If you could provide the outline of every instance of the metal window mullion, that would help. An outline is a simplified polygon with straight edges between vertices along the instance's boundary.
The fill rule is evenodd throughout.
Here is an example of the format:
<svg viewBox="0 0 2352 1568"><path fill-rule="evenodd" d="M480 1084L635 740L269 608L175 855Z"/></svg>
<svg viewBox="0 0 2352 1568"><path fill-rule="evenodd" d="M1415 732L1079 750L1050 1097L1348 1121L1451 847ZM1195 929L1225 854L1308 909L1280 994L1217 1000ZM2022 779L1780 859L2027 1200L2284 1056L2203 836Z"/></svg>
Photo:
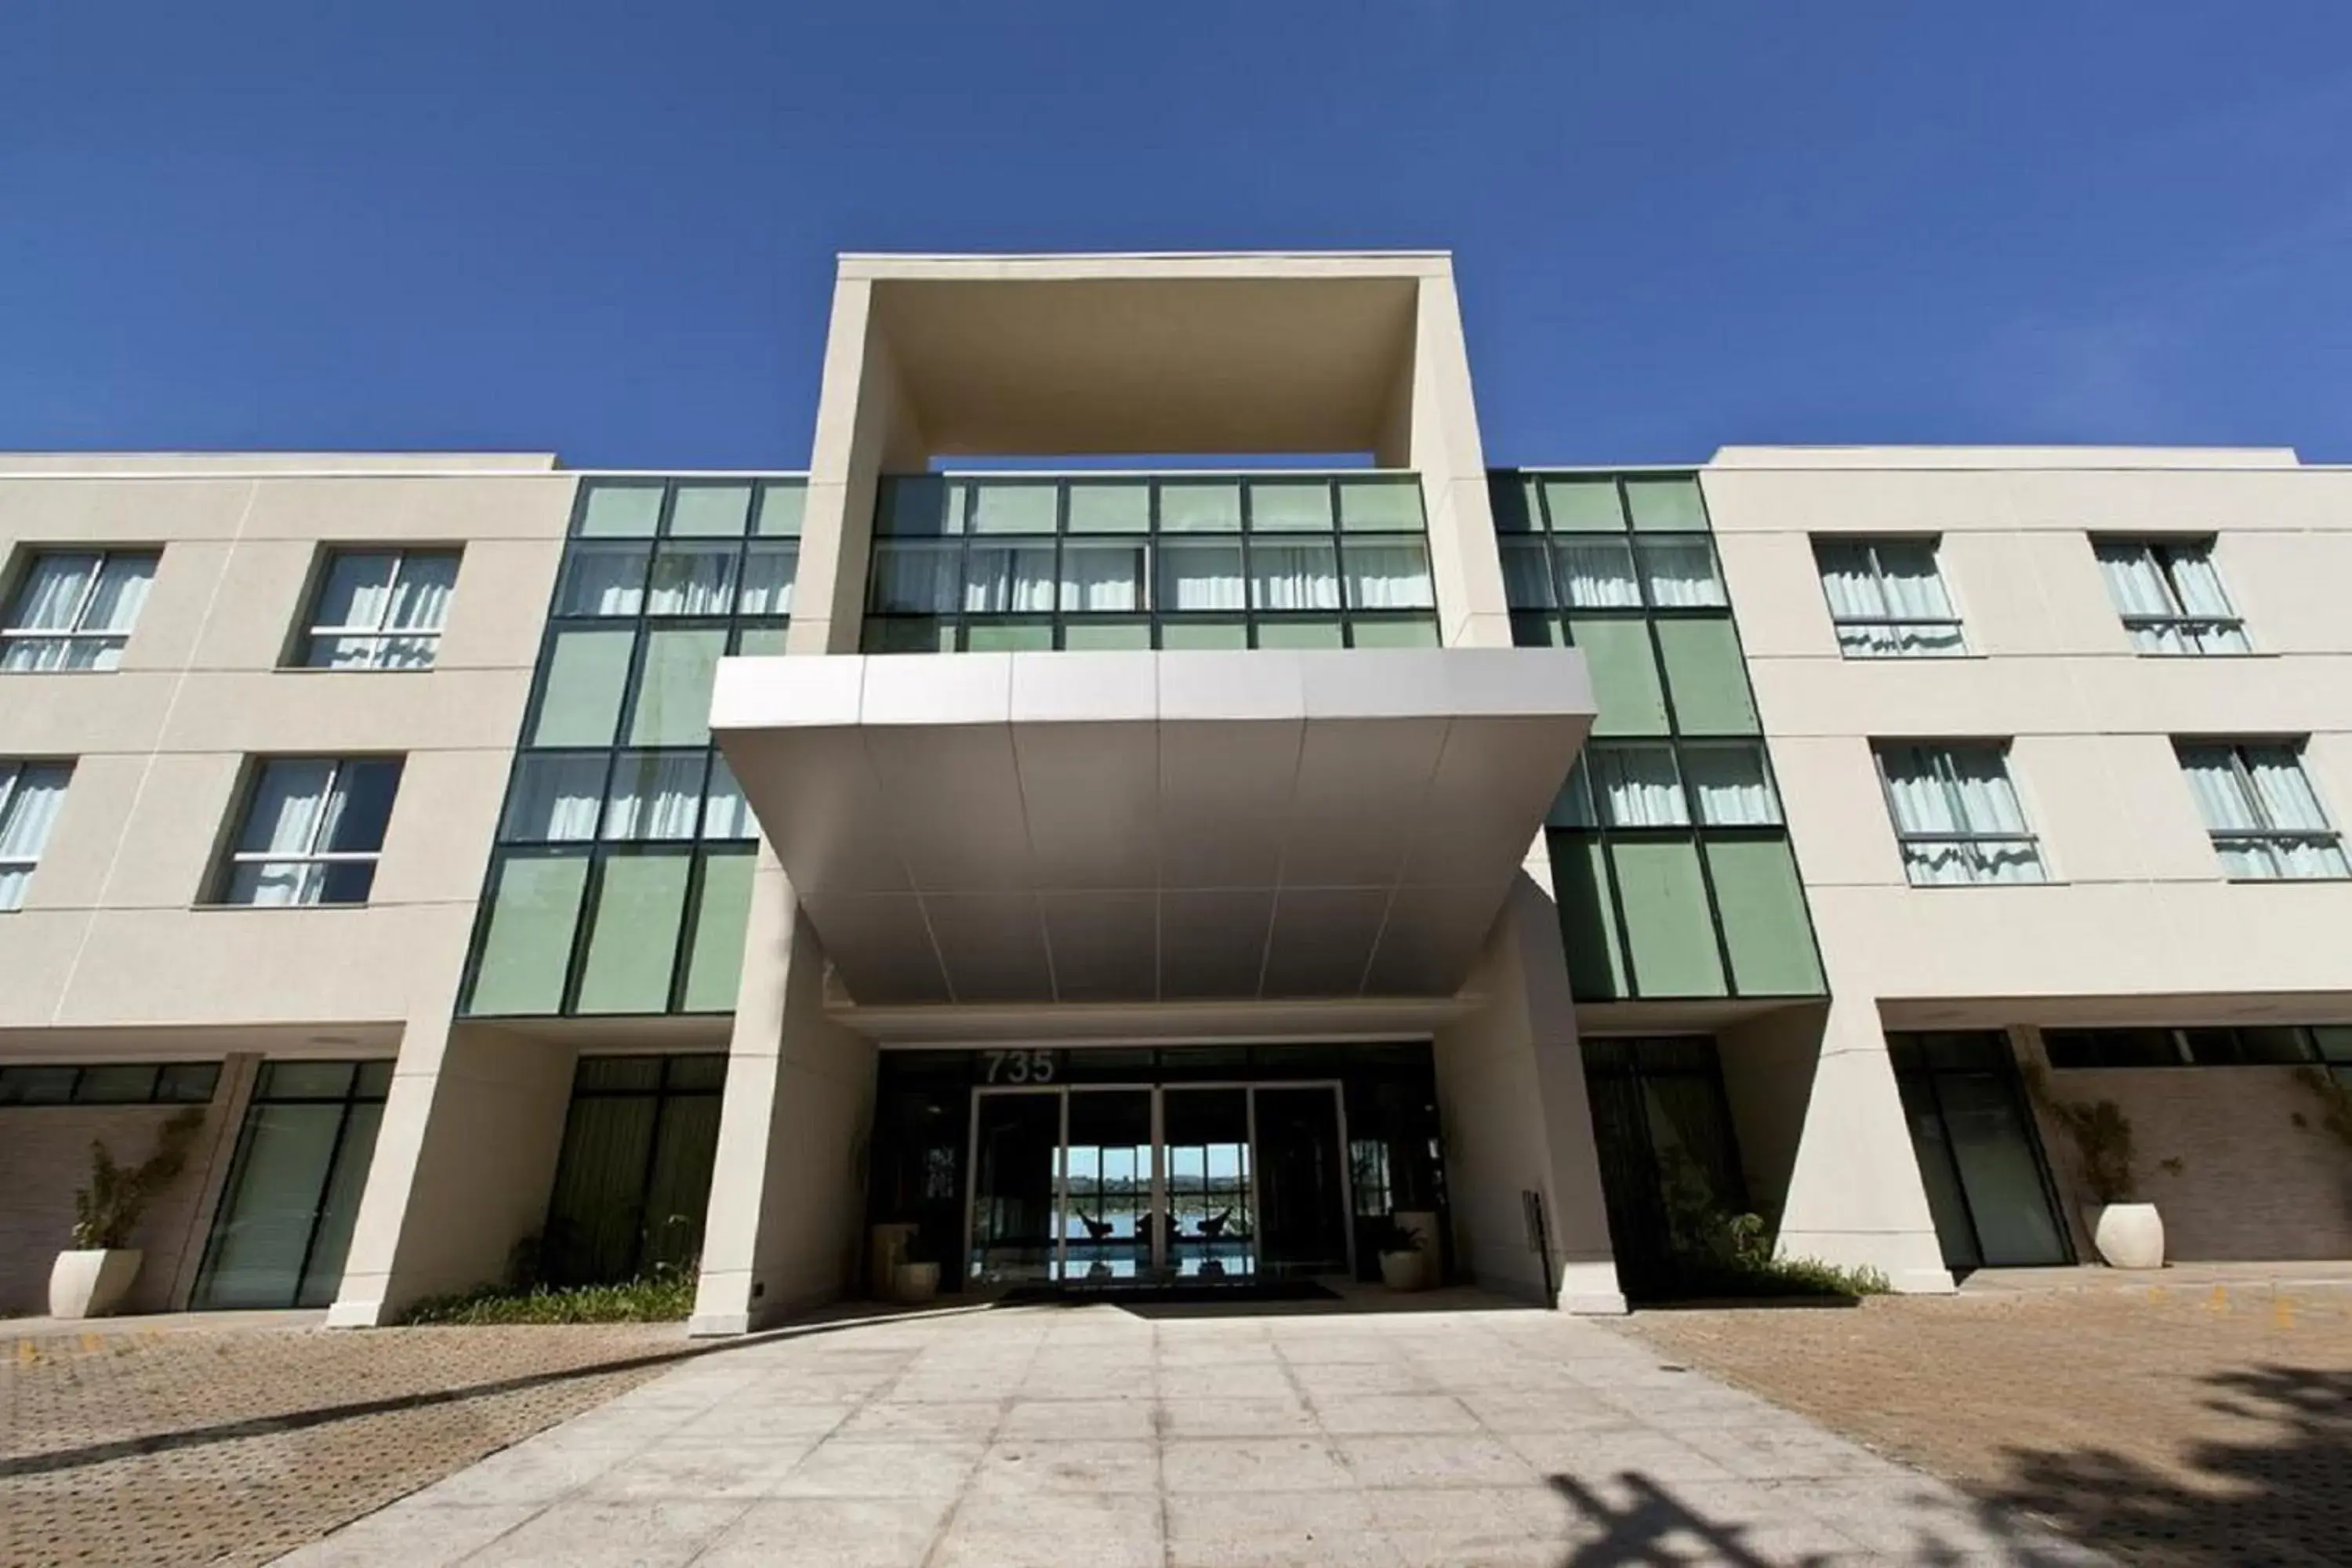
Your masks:
<svg viewBox="0 0 2352 1568"><path fill-rule="evenodd" d="M0 837L4 837L9 822L25 763L0 763Z"/></svg>
<svg viewBox="0 0 2352 1568"><path fill-rule="evenodd" d="M61 629L64 635L69 637L83 631L89 608L94 598L97 586L102 578L110 553L101 549L97 554L89 575L77 599L73 613L66 626Z"/></svg>
<svg viewBox="0 0 2352 1568"><path fill-rule="evenodd" d="M2277 826L2253 783L2244 746L2231 743L2227 749L2231 761L2233 778L2259 830L2264 833L2277 832Z"/></svg>

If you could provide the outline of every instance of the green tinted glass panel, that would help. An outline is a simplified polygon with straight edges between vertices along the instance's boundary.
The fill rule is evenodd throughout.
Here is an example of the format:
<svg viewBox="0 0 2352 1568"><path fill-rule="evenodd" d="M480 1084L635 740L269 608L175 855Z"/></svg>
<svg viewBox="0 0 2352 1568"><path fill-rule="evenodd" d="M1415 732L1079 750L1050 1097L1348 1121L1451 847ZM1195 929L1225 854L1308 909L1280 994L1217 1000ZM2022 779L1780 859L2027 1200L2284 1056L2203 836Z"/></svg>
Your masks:
<svg viewBox="0 0 2352 1568"><path fill-rule="evenodd" d="M1614 479L1605 478L1552 479L1541 481L1542 495L1553 530L1562 531L1622 531L1624 525Z"/></svg>
<svg viewBox="0 0 2352 1568"><path fill-rule="evenodd" d="M635 634L628 627L561 630L554 634L538 712L530 734L530 744L541 746L607 746L613 743Z"/></svg>
<svg viewBox="0 0 2352 1568"><path fill-rule="evenodd" d="M1049 534L1055 531L1058 486L1053 480L1036 481L976 481L973 485L974 496L971 527L973 532L997 534L1010 533Z"/></svg>
<svg viewBox="0 0 2352 1568"><path fill-rule="evenodd" d="M782 655L786 649L788 628L782 626L743 626L739 633L739 652L747 656Z"/></svg>
<svg viewBox="0 0 2352 1568"><path fill-rule="evenodd" d="M1241 486L1235 481L1172 481L1162 483L1160 489L1160 520L1162 531L1239 532L1241 526Z"/></svg>
<svg viewBox="0 0 2352 1568"><path fill-rule="evenodd" d="M358 1063L354 1077L352 1092L356 1099L384 1099L388 1094L395 1063L388 1058Z"/></svg>
<svg viewBox="0 0 2352 1568"><path fill-rule="evenodd" d="M72 1097L78 1104L120 1104L142 1103L152 1099L158 1070L154 1065L94 1065L82 1070Z"/></svg>
<svg viewBox="0 0 2352 1568"><path fill-rule="evenodd" d="M966 645L969 651L1050 651L1054 646L1054 631L1051 623L1045 621L1016 623L976 621L967 623Z"/></svg>
<svg viewBox="0 0 2352 1568"><path fill-rule="evenodd" d="M805 498L804 481L769 481L761 486L761 497L753 531L758 535L774 537L798 537L802 531Z"/></svg>
<svg viewBox="0 0 2352 1568"><path fill-rule="evenodd" d="M1645 531L1691 531L1706 530L1707 521L1696 479L1688 477L1628 478L1625 482L1626 499L1634 529Z"/></svg>
<svg viewBox="0 0 2352 1568"><path fill-rule="evenodd" d="M1360 616L1353 623L1353 647L1436 647L1440 643L1434 621L1425 617L1414 619L1378 620Z"/></svg>
<svg viewBox="0 0 2352 1568"><path fill-rule="evenodd" d="M1490 508L1497 533L1526 533L1540 531L1540 510L1536 490L1538 481L1514 474L1503 473L1489 475Z"/></svg>
<svg viewBox="0 0 2352 1568"><path fill-rule="evenodd" d="M697 918L689 949L682 1005L684 1011L730 1011L735 1006L756 855L747 850L740 852L709 852L706 857Z"/></svg>
<svg viewBox="0 0 2352 1568"><path fill-rule="evenodd" d="M1825 987L1792 855L1785 840L1712 840L1705 848L1734 980L1741 994L1753 995L1820 994Z"/></svg>
<svg viewBox="0 0 2352 1568"><path fill-rule="evenodd" d="M659 1089L664 1069L664 1058L657 1056L582 1056L576 1064L574 1095L588 1093L654 1092Z"/></svg>
<svg viewBox="0 0 2352 1568"><path fill-rule="evenodd" d="M1605 850L1598 840L1555 833L1549 837L1556 896L1573 994L1580 1000L1610 1000L1628 994L1627 972L1614 919Z"/></svg>
<svg viewBox="0 0 2352 1568"><path fill-rule="evenodd" d="M1247 629L1240 620L1219 621L1188 616L1170 619L1163 623L1161 630L1162 649L1224 649L1245 648L1248 645Z"/></svg>
<svg viewBox="0 0 2352 1568"><path fill-rule="evenodd" d="M676 537L740 537L746 531L752 493L749 482L719 484L680 484L673 496L670 533Z"/></svg>
<svg viewBox="0 0 2352 1568"><path fill-rule="evenodd" d="M1257 628L1257 647L1271 649L1335 648L1344 646L1340 623L1335 618L1328 620L1294 621L1261 621Z"/></svg>
<svg viewBox="0 0 2352 1568"><path fill-rule="evenodd" d="M961 512L963 493L961 488L951 489L948 480L937 476L902 476L883 479L877 509L881 533L899 537L931 537L963 531Z"/></svg>
<svg viewBox="0 0 2352 1568"><path fill-rule="evenodd" d="M1639 994L1643 998L1716 996L1726 994L1726 984L1696 847L1690 842L1644 842L1618 840L1610 851L1624 915L1632 973Z"/></svg>
<svg viewBox="0 0 2352 1568"><path fill-rule="evenodd" d="M664 488L659 482L604 481L587 484L578 532L590 537L644 537L656 533Z"/></svg>
<svg viewBox="0 0 2352 1568"><path fill-rule="evenodd" d="M1072 622L1066 625L1063 646L1069 650L1149 649L1151 646L1150 623L1142 621L1121 622Z"/></svg>
<svg viewBox="0 0 2352 1568"><path fill-rule="evenodd" d="M1147 480L1108 480L1104 481L1074 481L1068 486L1068 531L1075 533L1101 532L1139 533L1150 530L1150 495Z"/></svg>
<svg viewBox="0 0 2352 1568"><path fill-rule="evenodd" d="M1673 702L1676 731L1684 735L1754 734L1759 727L1734 626L1727 617L1687 618L1664 617L1656 622L1656 633Z"/></svg>
<svg viewBox="0 0 2352 1568"><path fill-rule="evenodd" d="M351 1093L355 1064L349 1062L283 1062L265 1063L257 1085L256 1097L263 1100L341 1099Z"/></svg>
<svg viewBox="0 0 2352 1568"><path fill-rule="evenodd" d="M1424 529L1420 484L1416 478L1402 477L1340 481L1339 488L1340 525L1345 530L1383 531L1421 531Z"/></svg>
<svg viewBox="0 0 2352 1568"><path fill-rule="evenodd" d="M1249 488L1251 528L1258 531L1328 531L1333 526L1330 488L1318 481L1253 481Z"/></svg>
<svg viewBox="0 0 2352 1568"><path fill-rule="evenodd" d="M651 631L639 676L629 729L629 742L634 745L697 745L708 742L708 722L716 663L724 653L727 633L721 628Z"/></svg>
<svg viewBox="0 0 2352 1568"><path fill-rule="evenodd" d="M954 651L955 629L953 622L922 617L868 618L863 625L861 640L864 650L872 653L935 653Z"/></svg>
<svg viewBox="0 0 2352 1568"><path fill-rule="evenodd" d="M691 856L684 854L613 856L605 861L576 1005L579 1013L658 1013L666 1011Z"/></svg>
<svg viewBox="0 0 2352 1568"><path fill-rule="evenodd" d="M1570 617L1570 641L1584 651L1599 711L1591 732L1597 737L1663 734L1667 731L1666 712L1647 620L1639 617L1617 618Z"/></svg>
<svg viewBox="0 0 2352 1568"><path fill-rule="evenodd" d="M1514 645L1521 647L1550 647L1562 645L1566 641L1563 627L1556 616L1548 613L1512 613L1510 619Z"/></svg>
<svg viewBox="0 0 2352 1568"><path fill-rule="evenodd" d="M490 895L491 909L467 1011L483 1016L552 1014L559 1011L588 863L584 854L556 857L514 856L502 862Z"/></svg>

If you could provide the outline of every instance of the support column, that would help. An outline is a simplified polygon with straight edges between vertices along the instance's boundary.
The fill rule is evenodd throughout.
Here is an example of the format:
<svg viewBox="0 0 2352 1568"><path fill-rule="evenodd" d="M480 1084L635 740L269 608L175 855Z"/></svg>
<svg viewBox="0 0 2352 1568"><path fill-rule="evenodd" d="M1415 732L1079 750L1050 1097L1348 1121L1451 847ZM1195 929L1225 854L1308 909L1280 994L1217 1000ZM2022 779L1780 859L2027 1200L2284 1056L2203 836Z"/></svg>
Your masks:
<svg viewBox="0 0 2352 1568"><path fill-rule="evenodd" d="M419 1300L475 1289L504 1279L514 1246L543 1226L569 1102L573 1055L569 1047L445 1017L410 1021L397 1058L339 1293L327 1319L330 1327L367 1327L388 1323Z"/></svg>
<svg viewBox="0 0 2352 1568"><path fill-rule="evenodd" d="M688 1332L698 1336L743 1333L841 1297L853 1276L865 1213L865 1160L874 1104L875 1047L863 1037L829 1020L824 1007L824 954L814 929L802 918L788 879L763 842L753 886L742 981L737 1004L697 1300Z"/></svg>
<svg viewBox="0 0 2352 1568"><path fill-rule="evenodd" d="M1437 1031L1435 1058L1456 1252L1484 1287L1538 1301L1555 1291L1561 1310L1612 1314L1626 1310L1613 1262L1597 1154L1556 907L1530 877L1519 875L1497 919L1470 986L1486 999L1477 1014ZM1552 1275L1545 1277L1542 1253L1530 1245L1521 1193L1528 1189L1541 1194L1548 1227Z"/></svg>

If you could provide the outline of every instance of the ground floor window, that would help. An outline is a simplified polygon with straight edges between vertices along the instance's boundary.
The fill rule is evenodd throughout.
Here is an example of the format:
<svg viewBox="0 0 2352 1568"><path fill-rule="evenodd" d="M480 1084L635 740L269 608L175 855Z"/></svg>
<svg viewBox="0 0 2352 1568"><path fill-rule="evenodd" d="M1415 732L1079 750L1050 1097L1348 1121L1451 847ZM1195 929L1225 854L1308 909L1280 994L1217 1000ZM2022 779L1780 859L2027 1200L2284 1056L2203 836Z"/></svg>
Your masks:
<svg viewBox="0 0 2352 1568"><path fill-rule="evenodd" d="M359 1204L365 1184L393 1068L390 1060L361 1061L272 1061L262 1064L193 1295L196 1309L260 1309L331 1306L339 1288Z"/></svg>
<svg viewBox="0 0 2352 1568"><path fill-rule="evenodd" d="M2008 1039L2000 1030L1889 1034L1888 1045L1920 1173L1946 1263L1952 1269L2067 1264L2074 1258L2055 1202L2055 1188L2040 1146Z"/></svg>
<svg viewBox="0 0 2352 1568"><path fill-rule="evenodd" d="M549 1214L541 1239L540 1269L545 1279L555 1284L610 1283L639 1277L661 1266L688 1267L699 1257L714 1164L726 1066L724 1054L659 1056L583 1056L579 1059Z"/></svg>
<svg viewBox="0 0 2352 1568"><path fill-rule="evenodd" d="M1748 1210L1746 1185L1714 1038L1692 1036L1584 1040L1583 1055L1612 1242L1622 1287L1630 1297L1653 1300L1707 1292L1725 1261L1719 1255L1728 1221Z"/></svg>

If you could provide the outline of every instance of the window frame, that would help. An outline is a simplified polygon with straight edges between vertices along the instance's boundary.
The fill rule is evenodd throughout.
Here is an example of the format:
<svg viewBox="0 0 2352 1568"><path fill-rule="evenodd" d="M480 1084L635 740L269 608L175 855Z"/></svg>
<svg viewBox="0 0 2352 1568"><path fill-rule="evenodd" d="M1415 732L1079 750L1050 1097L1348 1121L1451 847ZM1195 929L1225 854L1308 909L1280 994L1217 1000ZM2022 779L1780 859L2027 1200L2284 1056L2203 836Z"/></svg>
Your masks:
<svg viewBox="0 0 2352 1568"><path fill-rule="evenodd" d="M1833 533L1810 535L1816 573L1834 635L1848 627L1872 629L1895 634L1948 628L1957 639L1956 647L1944 652L1906 651L1898 645L1885 649L1851 646L1843 637L1835 637L1842 659L1963 658L1973 655L1957 597L1941 569L1942 533L1881 533L1859 534ZM1828 593L1827 568L1822 559L1823 546L1860 550L1868 574L1882 605L1892 602L1887 591L1888 575L1878 552L1885 545L1923 545L1937 590L1953 613L1947 617L1841 616Z"/></svg>
<svg viewBox="0 0 2352 1568"><path fill-rule="evenodd" d="M161 1060L153 1061L94 1061L73 1063L11 1062L0 1065L0 1110L80 1109L97 1106L209 1106L217 1097L225 1064L218 1060ZM10 1074L33 1071L61 1071L70 1074L64 1097L57 1099L8 1099L4 1091ZM149 1073L145 1094L136 1097L111 1095L84 1097L83 1089L93 1070L126 1068ZM166 1094L163 1090L172 1075L209 1068L201 1099L184 1093Z"/></svg>
<svg viewBox="0 0 2352 1568"><path fill-rule="evenodd" d="M203 907L247 910L362 909L371 905L374 879L372 871L366 896L357 900L295 900L275 905L231 898L237 868L245 865L298 865L321 868L362 864L379 868L383 851L382 841L373 851L318 849L333 813L322 805L311 823L303 852L237 849L259 795L259 786L271 764L327 763L331 771L320 798L330 802L343 784L346 770L355 764L389 762L395 765L392 804L386 810L385 835L387 838L401 784L405 782L405 752L356 752L349 754L268 753L248 757L235 809L225 826L224 838ZM322 892L327 879L322 874L318 880Z"/></svg>
<svg viewBox="0 0 2352 1568"><path fill-rule="evenodd" d="M2229 758L2231 775L2242 802L2263 826L2249 829L2221 829L2205 821L2200 807L2197 816L2218 858L2224 853L2224 844L2261 847L2267 850L2312 846L2335 849L2339 860L2352 861L2346 854L2343 836L2306 763L2308 737L2218 737L2174 736L2172 740L2177 763L2187 784L2189 752L2223 752ZM2252 748L2285 750L2326 826L2322 828L2285 828L2276 826L2253 778L2247 753ZM2250 875L2230 870L2223 860L2226 880L2246 883L2336 881L2352 879L2352 868L2324 876ZM2193 807L2197 805L2194 786L2189 789Z"/></svg>
<svg viewBox="0 0 2352 1568"><path fill-rule="evenodd" d="M2219 536L2212 534L2169 535L2094 532L2087 536L2103 582L2127 637L2141 631L2173 631L2190 646L2179 649L2142 647L2135 635L2132 650L2137 658L2242 658L2255 651L2251 636L2214 559ZM2137 549L2152 565L2172 612L2163 615L2133 614L2114 604L2112 585L2107 583L2105 564L2099 553L2104 547ZM2200 616L2189 613L2175 574L2179 554L2188 551L2200 552L2213 576L2215 587L2231 611L2228 616ZM2232 631L2246 645L2242 648L2219 648L2204 646L2207 635Z"/></svg>
<svg viewBox="0 0 2352 1568"><path fill-rule="evenodd" d="M62 643L69 649L78 641L116 645L116 665L62 666L47 669L0 669L0 675L45 674L104 674L121 668L119 658L136 631L137 618L120 631L91 632L85 629L89 610L109 563L120 558L146 559L152 563L149 575L149 593L160 574L163 546L98 545L88 549L73 544L46 544L28 547L8 579L5 601L0 603L0 651L14 644ZM41 562L48 557L93 555L95 563L78 597L68 625L59 628L27 628L14 624L21 595Z"/></svg>
<svg viewBox="0 0 2352 1568"><path fill-rule="evenodd" d="M2026 796L2010 765L2011 740L1978 737L1874 737L1868 742L1884 803L1909 887L1918 888L1989 887L2011 888L2051 885L2056 881L2038 833L2032 829ZM1948 813L1958 820L1967 820L1968 812L1954 808L1960 803L1958 771L1952 764L1952 752L1960 750L1991 750L2027 826L2023 833L1908 832L1903 827L1886 764L1886 753L1891 748L1930 753L1937 764L1934 773ZM1980 867L1972 853L1978 846L2023 847L2032 850L2039 876L2030 880L2005 881L1974 874L1960 881L1921 881L1912 875L1914 864L1906 850L1912 845L1958 847L1969 851L1972 872Z"/></svg>
<svg viewBox="0 0 2352 1568"><path fill-rule="evenodd" d="M4 843L23 774L30 769L57 770L64 773L64 786L69 791L76 763L71 759L0 757L0 843ZM30 857L0 855L0 872L21 870L29 883L47 848L47 838L45 835L39 852ZM22 905L0 904L0 913L20 912Z"/></svg>
<svg viewBox="0 0 2352 1568"><path fill-rule="evenodd" d="M302 619L281 668L330 673L427 673L436 668L446 628L446 606L441 622L428 628L394 628L388 625L403 574L412 558L447 559L452 566L449 599L454 602L465 554L462 544L409 544L376 545L355 542L329 544L322 549L304 604ZM321 602L331 583L336 564L346 557L389 556L393 564L390 577L384 586L382 617L375 626L330 625L319 620ZM331 640L365 641L370 645L366 662L338 665L320 662L317 657L323 644ZM382 663L386 645L395 641L428 644L427 656L422 664L401 665Z"/></svg>
<svg viewBox="0 0 2352 1568"><path fill-rule="evenodd" d="M2295 1070L2312 1067L2333 1071L2343 1066L2320 1045L2317 1030L2346 1026L2327 1023L2275 1023L2203 1025L2109 1025L2044 1026L2040 1029L2043 1057L2053 1071L2168 1071L2179 1068L2204 1069L2242 1068ZM2302 1050L2293 1061L2246 1060L2242 1043L2234 1037L2232 1059L2199 1059L2191 1035L2225 1031L2236 1037L2250 1029L2291 1031ZM2139 1061L2079 1060L2061 1061L2052 1048L2053 1036L2061 1047L2079 1045L2094 1056L2105 1042L2096 1037L2120 1034L2162 1035L2168 1048L2162 1059Z"/></svg>

